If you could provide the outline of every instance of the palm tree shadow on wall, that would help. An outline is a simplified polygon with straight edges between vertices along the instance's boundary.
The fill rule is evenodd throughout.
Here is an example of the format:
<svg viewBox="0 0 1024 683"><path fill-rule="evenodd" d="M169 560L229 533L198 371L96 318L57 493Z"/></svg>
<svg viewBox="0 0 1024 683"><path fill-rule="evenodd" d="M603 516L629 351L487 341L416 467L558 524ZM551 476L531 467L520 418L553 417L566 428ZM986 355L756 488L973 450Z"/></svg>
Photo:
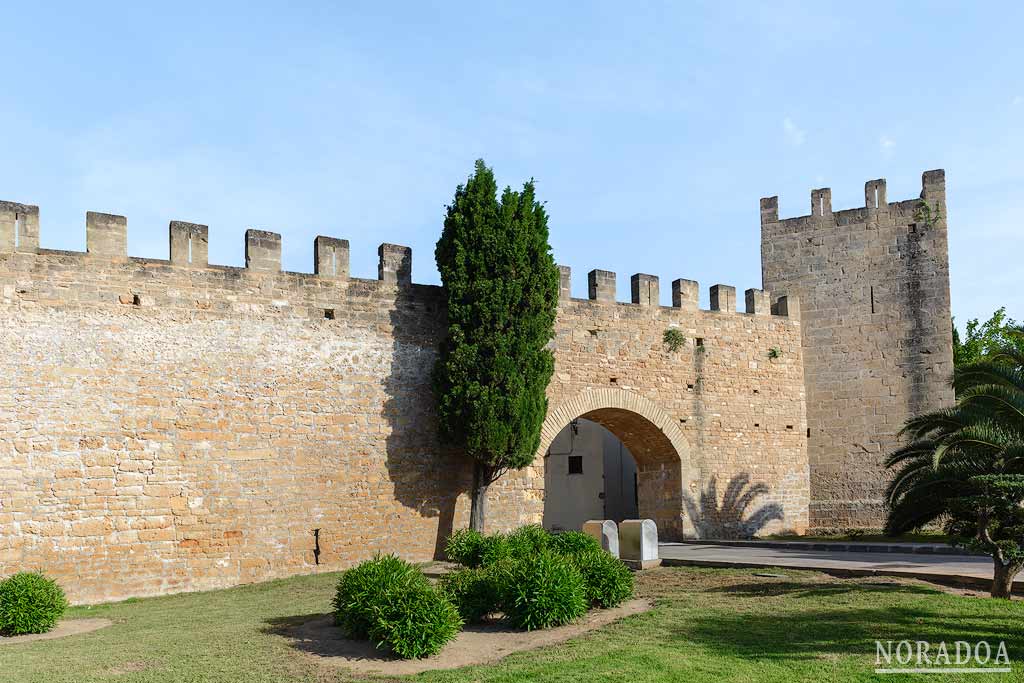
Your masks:
<svg viewBox="0 0 1024 683"><path fill-rule="evenodd" d="M390 547L382 548L386 552L414 551L421 552L429 545L435 558L441 559L445 541L453 529L457 500L460 493L470 489L472 471L468 462L452 449L442 445L437 434L436 402L431 387L431 376L437 355L438 342L445 329L443 300L435 287L413 285L399 287L394 306L389 312L391 341L390 370L385 381L383 411L387 471L396 501L408 510L387 514L383 530ZM437 518L435 533L433 524L423 518ZM424 533L430 533L434 538L425 538Z"/></svg>
<svg viewBox="0 0 1024 683"><path fill-rule="evenodd" d="M712 476L697 500L684 493L684 503L699 539L750 539L771 522L784 520L783 508L778 503L769 503L751 512L756 500L770 492L768 485L763 482L751 484L750 475L742 472L730 479L720 499L718 492L717 476Z"/></svg>

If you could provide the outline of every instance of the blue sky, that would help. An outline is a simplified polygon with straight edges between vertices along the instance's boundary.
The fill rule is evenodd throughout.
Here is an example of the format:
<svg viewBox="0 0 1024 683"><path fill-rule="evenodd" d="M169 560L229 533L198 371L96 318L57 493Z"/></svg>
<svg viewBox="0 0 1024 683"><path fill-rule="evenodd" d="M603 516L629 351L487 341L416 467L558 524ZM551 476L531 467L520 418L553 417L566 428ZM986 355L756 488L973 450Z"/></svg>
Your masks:
<svg viewBox="0 0 1024 683"><path fill-rule="evenodd" d="M823 3L471 3L217 4L179 2L144 8L149 3L22 3L4 8L2 76L0 198L41 205L43 247L83 250L85 210L126 214L131 255L167 258L167 223L174 219L210 224L212 263L242 265L244 228L255 227L283 233L285 269L312 271L312 240L319 233L351 240L353 276L376 277L376 245L389 241L414 247L414 281L438 282L432 256L447 201L479 156L494 167L501 183L516 185L533 176L548 207L555 259L573 267L574 295L585 296L587 270L600 268L619 272L619 299L628 300L630 273L658 274L666 304L671 278L700 280L705 306L709 285L760 286L758 198L778 193L782 217L807 214L811 187L831 186L836 210L863 205L863 181L885 176L890 200L917 197L924 169L947 169L954 316L961 322L1005 305L1013 317L1024 318L1024 40L1024 4L907 2L890 7Z"/></svg>

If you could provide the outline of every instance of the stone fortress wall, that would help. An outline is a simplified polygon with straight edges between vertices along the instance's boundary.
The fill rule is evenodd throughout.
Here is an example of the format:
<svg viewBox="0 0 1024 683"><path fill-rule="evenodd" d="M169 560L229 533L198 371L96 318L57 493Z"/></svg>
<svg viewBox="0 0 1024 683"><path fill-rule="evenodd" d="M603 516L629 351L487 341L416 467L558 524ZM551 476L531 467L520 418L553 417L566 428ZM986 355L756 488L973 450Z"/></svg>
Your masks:
<svg viewBox="0 0 1024 683"><path fill-rule="evenodd" d="M381 244L377 280L349 277L347 240L316 238L314 274L281 272L281 236L252 229L245 234L245 269L208 264L206 226L172 221L169 260L128 257L126 218L89 212L86 253L41 249L38 207L0 202L0 502L0 576L22 569L42 569L58 579L77 603L209 588L346 567L382 549L420 561L434 557L449 532L467 524L470 465L438 443L429 380L445 318L441 289L411 282L411 249ZM488 522L494 531L543 520L544 453L554 436L575 417L588 416L620 437L638 460L641 515L656 518L665 538L741 530L763 533L807 528L809 499L803 356L798 301L747 289L743 312L737 312L734 287L711 287L712 311L699 310L697 282L674 280L672 307L659 306L659 278L639 273L631 278L631 304L616 301L615 273L591 271L588 299L572 298L564 268L549 409L536 462L492 486ZM668 327L682 331L686 344L671 353L661 339Z"/></svg>
<svg viewBox="0 0 1024 683"><path fill-rule="evenodd" d="M864 207L833 212L830 188L811 190L811 215L779 220L777 197L761 199L763 286L800 298L809 430L808 452L811 476L810 526L819 530L881 526L884 515L884 492L888 479L883 458L898 444L897 433L909 417L953 404L954 397L948 381L953 371L945 179L944 170L924 172L921 195L916 199L888 203L884 179L866 182Z"/></svg>

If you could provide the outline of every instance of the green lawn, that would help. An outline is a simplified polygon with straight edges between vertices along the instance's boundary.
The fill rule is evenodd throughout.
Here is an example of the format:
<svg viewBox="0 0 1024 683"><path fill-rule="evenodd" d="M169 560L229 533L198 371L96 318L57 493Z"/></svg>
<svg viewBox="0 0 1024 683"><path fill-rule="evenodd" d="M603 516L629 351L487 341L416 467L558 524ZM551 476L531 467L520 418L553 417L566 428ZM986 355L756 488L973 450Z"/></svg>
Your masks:
<svg viewBox="0 0 1024 683"><path fill-rule="evenodd" d="M594 681L742 681L923 680L919 677L884 677L873 674L876 640L1006 640L1014 674L981 676L984 681L1024 679L1024 602L1002 602L949 594L918 584L835 578L812 572L773 570L786 578L757 578L754 570L663 568L640 575L637 593L656 600L656 610L624 620L567 644L511 656L496 665L422 674L415 679L434 682ZM221 591L132 601L70 611L70 617L107 617L116 625L92 633L56 640L0 646L0 681L47 683L105 681L185 683L195 681L256 682L335 681L352 679L334 670L322 670L271 630L283 619L327 611L336 575L323 574ZM928 676L924 680L957 680L952 676Z"/></svg>

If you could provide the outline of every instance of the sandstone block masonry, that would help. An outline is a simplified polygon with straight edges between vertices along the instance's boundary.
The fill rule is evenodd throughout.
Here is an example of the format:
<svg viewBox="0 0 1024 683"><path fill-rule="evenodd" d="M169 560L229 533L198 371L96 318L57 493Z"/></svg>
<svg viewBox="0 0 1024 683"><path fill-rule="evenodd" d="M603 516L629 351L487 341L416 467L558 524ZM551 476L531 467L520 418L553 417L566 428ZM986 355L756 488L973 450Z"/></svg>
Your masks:
<svg viewBox="0 0 1024 683"><path fill-rule="evenodd" d="M761 200L763 282L766 289L797 296L801 304L811 480L810 524L814 528L879 527L884 519L883 493L889 478L882 461L897 444L897 433L909 417L952 404L954 397L948 381L953 371L945 187L943 170L924 172L920 198L888 203L884 179L865 183L865 207L833 212L830 188L811 190L811 215L779 220L777 196Z"/></svg>
<svg viewBox="0 0 1024 683"><path fill-rule="evenodd" d="M86 254L39 248L39 208L0 202L0 576L22 569L41 569L58 578L76 603L221 587L293 574L344 568L379 551L394 551L414 560L432 559L451 530L467 524L470 465L438 444L429 378L445 323L441 289L411 283L412 251L398 245L381 245L378 280L349 277L349 242L329 237L316 238L314 274L281 271L281 235L253 229L245 234L245 269L208 264L208 227L178 220L169 225L169 260L127 256L127 220L119 215L88 214ZM751 289L740 314L734 288L716 285L713 311L697 309L697 282L674 280L671 307L658 306L658 277L634 275L631 304L617 301L614 272L593 271L589 299L572 299L565 268L554 349L556 358L544 444L572 419L587 414L620 436L639 460L641 513L656 518L668 538L709 529L708 519L761 531L802 530L807 526L808 490L801 327L792 298L774 301L775 308L794 315L772 315L770 294ZM543 520L545 444L532 465L492 487L488 522L494 531ZM667 328L680 329L687 343L673 353L661 341ZM741 494L755 487L761 494L750 511Z"/></svg>

